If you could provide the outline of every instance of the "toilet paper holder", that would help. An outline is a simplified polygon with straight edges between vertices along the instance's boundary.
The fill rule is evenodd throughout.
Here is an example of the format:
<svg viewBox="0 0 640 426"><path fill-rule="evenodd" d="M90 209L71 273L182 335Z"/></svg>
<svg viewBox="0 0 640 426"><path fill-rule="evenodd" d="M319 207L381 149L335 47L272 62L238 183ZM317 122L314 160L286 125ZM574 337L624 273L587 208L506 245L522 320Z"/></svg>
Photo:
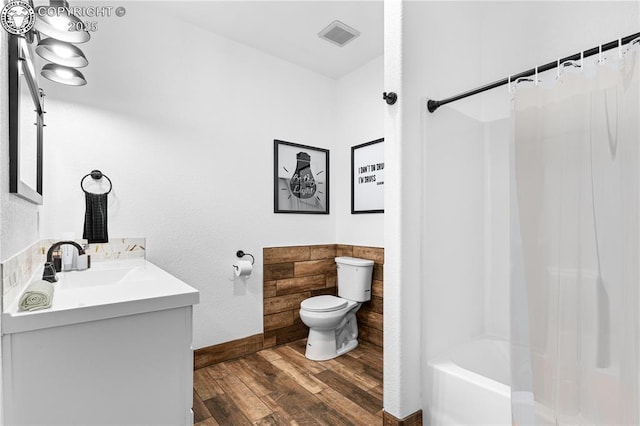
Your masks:
<svg viewBox="0 0 640 426"><path fill-rule="evenodd" d="M239 250L235 253L238 258L242 258L246 256L250 256L252 258L251 262L252 266L255 262L255 259L253 255L249 253L245 253L243 250Z"/></svg>

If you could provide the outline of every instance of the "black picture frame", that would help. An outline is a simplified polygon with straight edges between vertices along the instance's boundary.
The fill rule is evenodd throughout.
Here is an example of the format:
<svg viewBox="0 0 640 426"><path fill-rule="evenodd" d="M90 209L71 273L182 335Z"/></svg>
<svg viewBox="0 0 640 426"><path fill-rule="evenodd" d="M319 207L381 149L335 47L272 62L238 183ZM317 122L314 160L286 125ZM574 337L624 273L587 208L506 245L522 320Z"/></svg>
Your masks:
<svg viewBox="0 0 640 426"><path fill-rule="evenodd" d="M330 150L275 139L274 144L274 213L323 214L329 214L330 187L329 158Z"/></svg>
<svg viewBox="0 0 640 426"><path fill-rule="evenodd" d="M9 192L36 204L43 204L43 140L44 114L42 102L43 92L38 86L29 44L25 38L10 34L8 38L9 98ZM35 144L35 152L32 164L25 165L20 153L26 144ZM29 173L35 173L35 182L30 184L23 179L24 175L20 170L25 166L36 169ZM35 141L21 136L21 131L25 130L24 126L32 125L36 125L35 136ZM33 110L33 117L22 117L20 111ZM28 89L29 97L22 96L24 85ZM28 105L21 105L24 101Z"/></svg>
<svg viewBox="0 0 640 426"><path fill-rule="evenodd" d="M351 214L379 213L384 213L384 137L368 142L351 147Z"/></svg>

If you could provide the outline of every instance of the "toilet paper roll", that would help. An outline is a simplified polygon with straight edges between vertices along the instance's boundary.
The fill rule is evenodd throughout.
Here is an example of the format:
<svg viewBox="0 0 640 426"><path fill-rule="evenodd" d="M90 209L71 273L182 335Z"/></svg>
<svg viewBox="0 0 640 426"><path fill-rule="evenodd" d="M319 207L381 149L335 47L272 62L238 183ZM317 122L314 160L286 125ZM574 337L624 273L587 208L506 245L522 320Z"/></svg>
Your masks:
<svg viewBox="0 0 640 426"><path fill-rule="evenodd" d="M239 277L245 276L249 276L251 274L252 270L252 265L250 261L241 260L237 260L233 265L233 267L235 271L235 275Z"/></svg>

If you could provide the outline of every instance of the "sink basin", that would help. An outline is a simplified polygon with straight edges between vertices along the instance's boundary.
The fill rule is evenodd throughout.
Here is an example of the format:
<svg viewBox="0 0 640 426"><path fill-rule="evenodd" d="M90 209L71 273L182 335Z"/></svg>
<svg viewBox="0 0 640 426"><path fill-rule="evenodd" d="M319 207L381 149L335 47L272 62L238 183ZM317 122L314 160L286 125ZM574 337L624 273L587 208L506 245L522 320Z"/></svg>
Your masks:
<svg viewBox="0 0 640 426"><path fill-rule="evenodd" d="M101 267L93 268L82 271L70 271L57 274L59 278L58 285L60 289L71 289L101 286L108 286L133 282L146 281L153 279L154 275L148 273L143 266L134 266L127 268L118 268L112 269Z"/></svg>
<svg viewBox="0 0 640 426"><path fill-rule="evenodd" d="M125 269L105 270L92 270L91 269L84 271L72 271L58 274L59 281L58 282L61 288L69 289L83 287L88 287L110 285L116 284L122 281L130 271Z"/></svg>

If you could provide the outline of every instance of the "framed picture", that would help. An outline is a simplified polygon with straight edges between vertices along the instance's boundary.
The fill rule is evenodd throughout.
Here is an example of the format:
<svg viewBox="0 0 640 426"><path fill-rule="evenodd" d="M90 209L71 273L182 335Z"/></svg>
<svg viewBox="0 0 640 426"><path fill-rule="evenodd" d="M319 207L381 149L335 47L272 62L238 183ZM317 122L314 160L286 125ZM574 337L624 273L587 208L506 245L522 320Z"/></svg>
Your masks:
<svg viewBox="0 0 640 426"><path fill-rule="evenodd" d="M384 138L376 140L352 147L351 150L351 214L369 213L384 213Z"/></svg>
<svg viewBox="0 0 640 426"><path fill-rule="evenodd" d="M278 140L274 140L274 213L329 214L329 150Z"/></svg>

